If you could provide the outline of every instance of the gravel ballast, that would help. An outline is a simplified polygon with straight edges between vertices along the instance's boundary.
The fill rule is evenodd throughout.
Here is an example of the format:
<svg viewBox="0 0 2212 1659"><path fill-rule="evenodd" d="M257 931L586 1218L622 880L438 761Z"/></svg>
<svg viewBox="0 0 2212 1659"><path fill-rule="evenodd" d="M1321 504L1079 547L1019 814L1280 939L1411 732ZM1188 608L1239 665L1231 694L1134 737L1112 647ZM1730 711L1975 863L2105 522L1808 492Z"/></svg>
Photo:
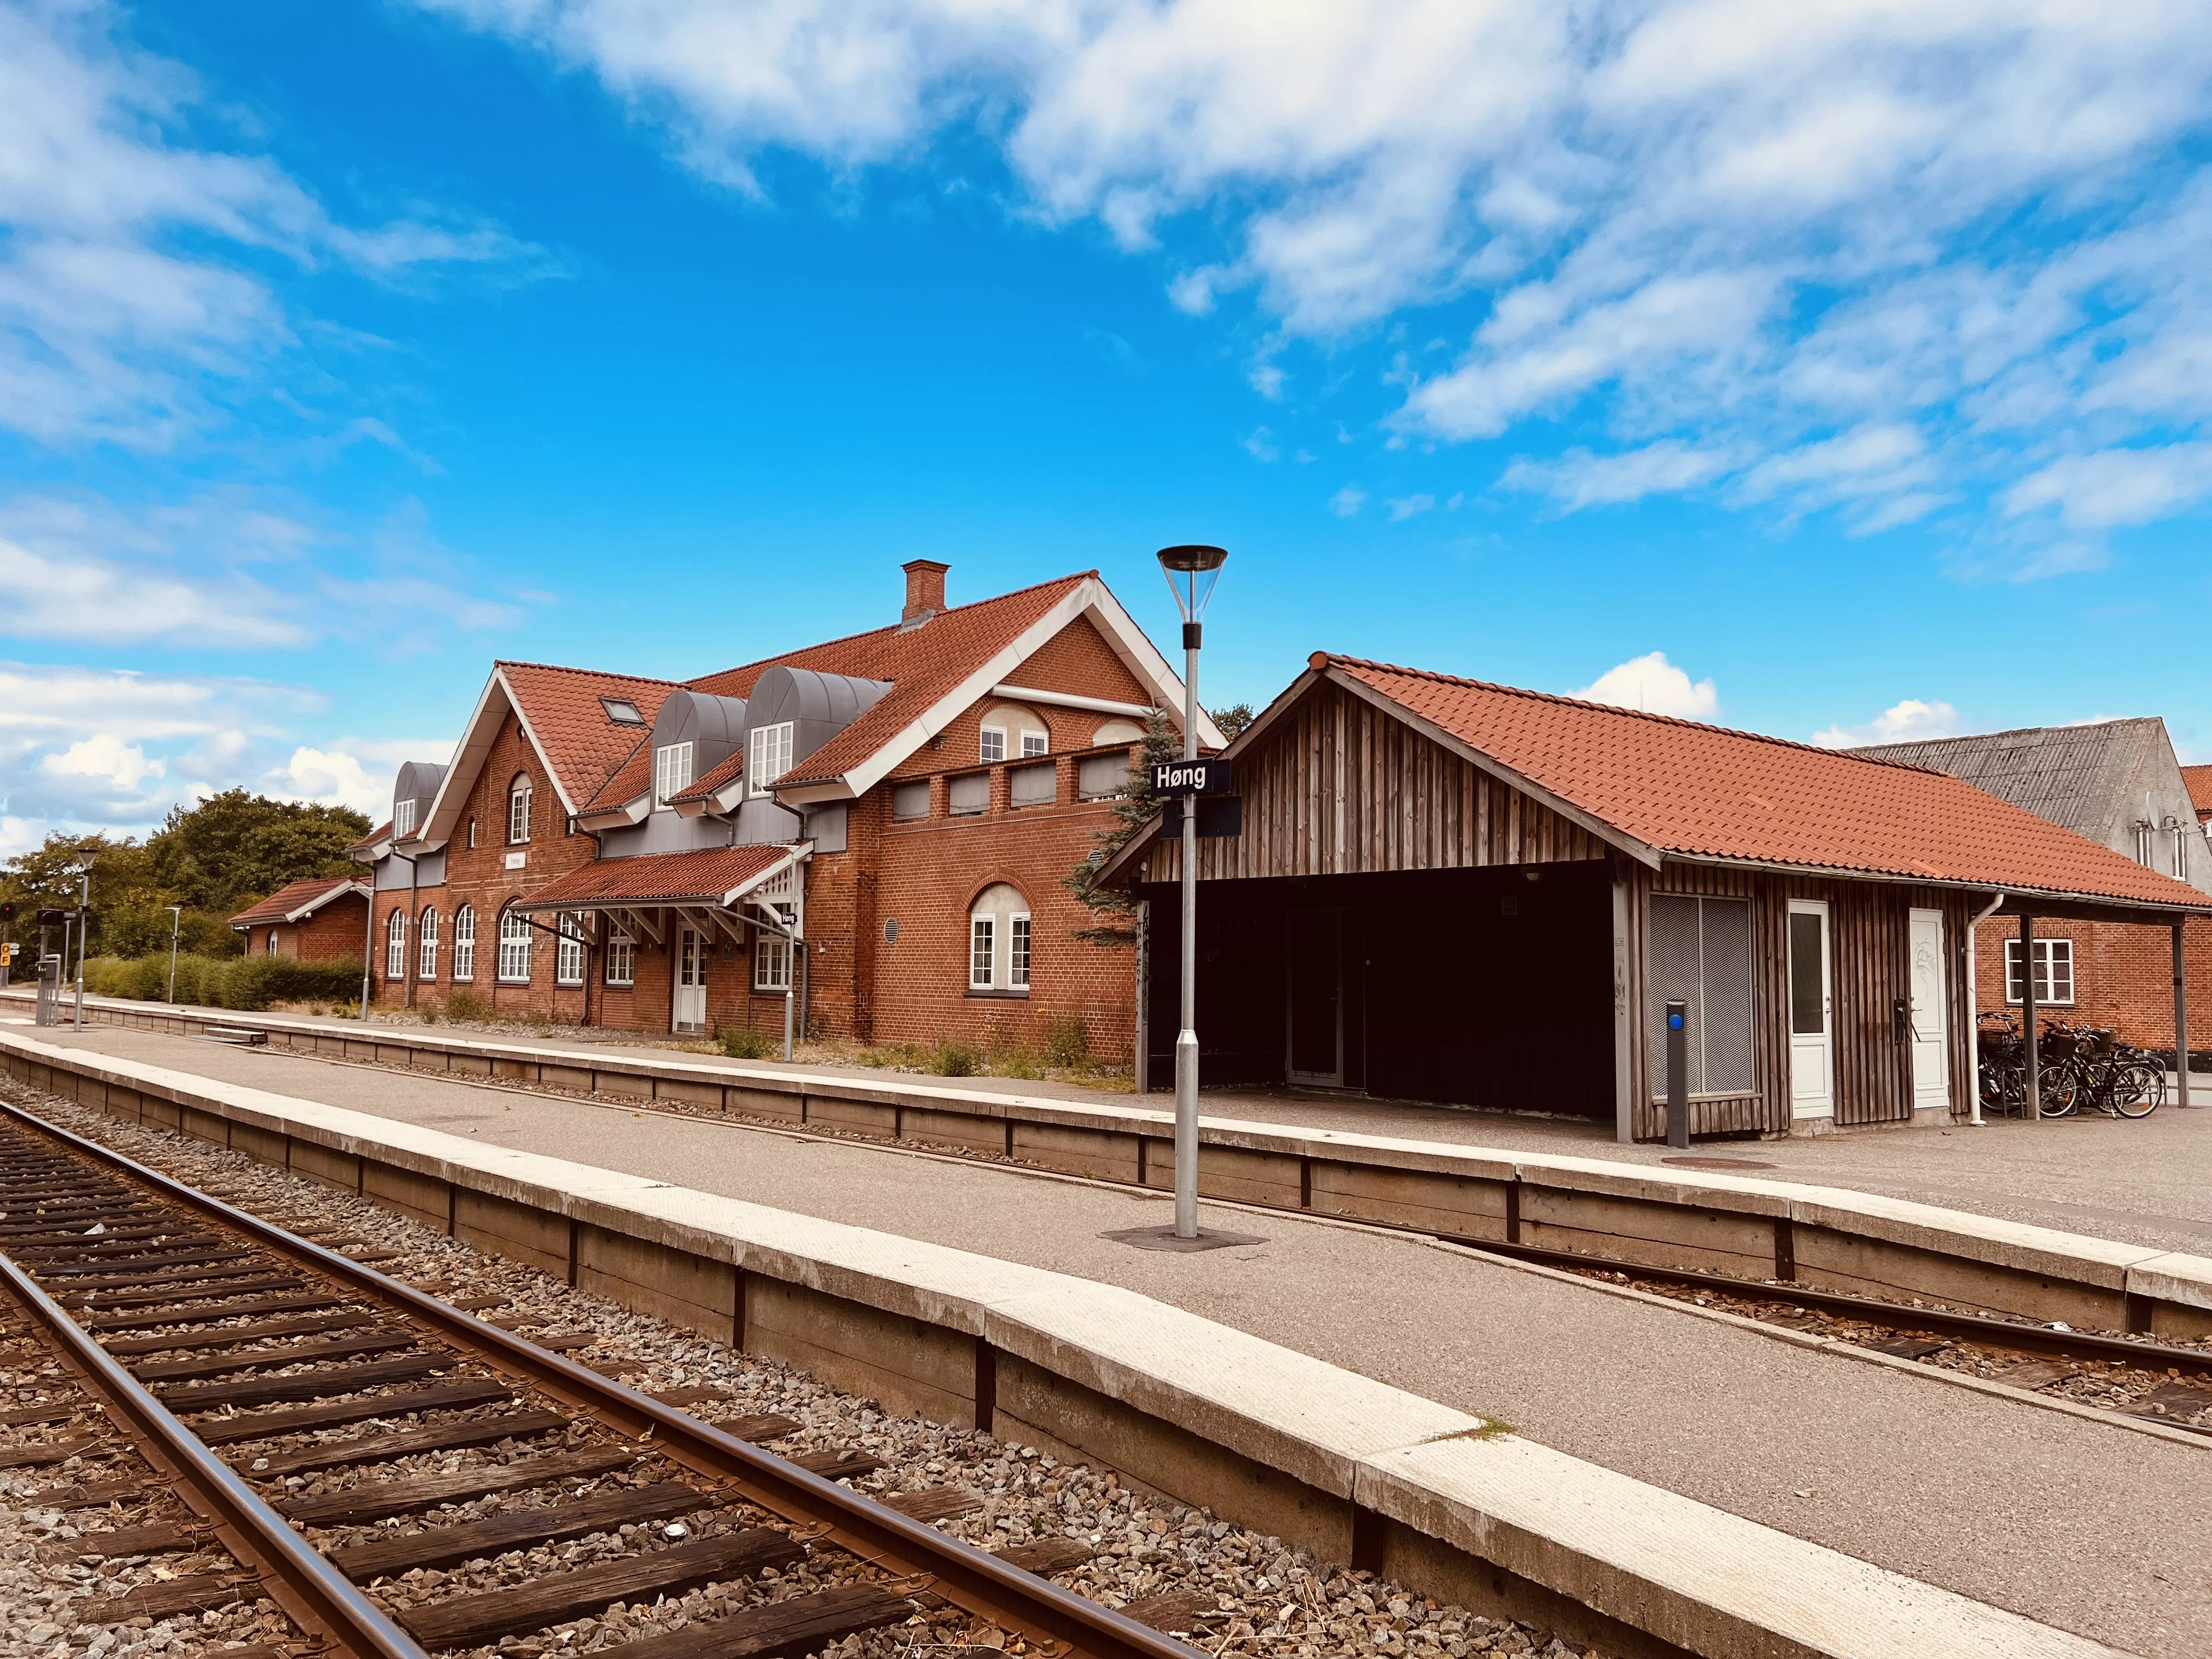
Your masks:
<svg viewBox="0 0 2212 1659"><path fill-rule="evenodd" d="M1073 1539L1096 1553L1058 1582L1112 1607L1188 1592L1178 1627L1204 1652L1295 1656L1385 1655L1458 1659L1475 1652L1597 1658L1528 1625L1487 1620L1126 1485L1117 1476L975 1432L886 1413L877 1402L830 1389L804 1371L744 1353L472 1248L362 1200L181 1135L118 1121L9 1081L0 1089L15 1103L246 1209L374 1263L380 1271L483 1310L483 1316L531 1338L557 1333L573 1358L650 1389L716 1389L730 1396L687 1407L713 1421L776 1413L799 1425L769 1448L789 1455L833 1449L879 1458L885 1466L847 1483L873 1497L949 1487L973 1494L980 1507L937 1524L950 1534L995 1551L1049 1538ZM882 1576L832 1548L818 1548L805 1561L635 1607L619 1606L477 1652L535 1656L600 1650L762 1601ZM662 1521L375 1583L371 1593L392 1613L772 1521L740 1504L684 1516L688 1539L665 1540ZM44 1644L4 1646L0 1654L198 1653L224 1643L265 1639L266 1603L251 1637L195 1619L115 1635L73 1620L68 1604L112 1590L78 1591L84 1570L26 1563L54 1532L48 1523L19 1555L15 1547L26 1517L8 1508L0 1520L0 1590L33 1571L44 1599ZM529 1439L285 1476L264 1495L280 1501L322 1496L380 1481L443 1474L607 1443L603 1434L574 1428ZM992 1649L1023 1652L1020 1642L933 1601L905 1625L847 1638L823 1650L842 1659ZM557 1489L483 1498L440 1511L440 1522L473 1519L670 1478L667 1464L649 1462ZM416 1523L398 1519L309 1532L326 1550L393 1535ZM325 1431L337 1440L414 1430L417 1419L399 1416ZM438 1413L441 1425L514 1407ZM59 1480L50 1471L40 1480L11 1480L0 1495Z"/></svg>

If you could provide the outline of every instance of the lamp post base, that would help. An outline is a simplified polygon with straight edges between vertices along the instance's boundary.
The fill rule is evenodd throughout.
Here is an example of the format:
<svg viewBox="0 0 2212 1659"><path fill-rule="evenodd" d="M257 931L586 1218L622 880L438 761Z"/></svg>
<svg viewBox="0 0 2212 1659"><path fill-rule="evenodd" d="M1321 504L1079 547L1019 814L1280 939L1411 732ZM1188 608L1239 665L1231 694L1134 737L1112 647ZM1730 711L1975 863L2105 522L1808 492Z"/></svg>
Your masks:
<svg viewBox="0 0 2212 1659"><path fill-rule="evenodd" d="M1268 1241L1262 1237L1218 1231L1200 1231L1188 1237L1178 1233L1172 1225L1110 1231L1098 1236L1103 1239L1145 1249L1183 1253L1199 1252L1232 1247L1265 1244Z"/></svg>

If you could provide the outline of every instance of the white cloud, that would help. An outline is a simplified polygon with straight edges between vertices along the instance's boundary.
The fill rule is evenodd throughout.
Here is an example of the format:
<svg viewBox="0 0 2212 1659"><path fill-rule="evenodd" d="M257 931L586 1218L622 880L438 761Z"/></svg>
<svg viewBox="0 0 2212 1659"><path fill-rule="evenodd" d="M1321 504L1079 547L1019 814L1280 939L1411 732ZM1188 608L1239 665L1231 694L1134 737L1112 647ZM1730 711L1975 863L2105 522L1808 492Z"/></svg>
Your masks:
<svg viewBox="0 0 2212 1659"><path fill-rule="evenodd" d="M1925 740L1958 735L1960 720L1958 710L1948 702L1908 698L1891 706L1866 725L1849 728L1836 724L1812 736L1810 742L1826 747L1847 748Z"/></svg>
<svg viewBox="0 0 2212 1659"><path fill-rule="evenodd" d="M1243 441L1243 447L1255 459L1263 463L1272 463L1279 459L1280 449L1268 427L1262 426L1256 428Z"/></svg>
<svg viewBox="0 0 2212 1659"><path fill-rule="evenodd" d="M1432 510L1436 505L1436 498L1431 494L1418 493L1404 497L1386 499L1390 522L1399 522Z"/></svg>
<svg viewBox="0 0 2212 1659"><path fill-rule="evenodd" d="M1498 481L1503 489L1548 495L1562 511L1633 502L1650 494L1681 492L1712 480L1732 470L1736 462L1729 451L1699 448L1668 438L1636 450L1599 457L1586 448L1571 449L1556 461L1546 462L1521 458L1510 464Z"/></svg>
<svg viewBox="0 0 2212 1659"><path fill-rule="evenodd" d="M2212 495L2212 443L2196 442L2148 448L2118 448L2056 459L2013 486L2002 498L2002 510L2011 518L2050 507L2068 527L2091 530L2151 522Z"/></svg>
<svg viewBox="0 0 2212 1659"><path fill-rule="evenodd" d="M1670 663L1662 651L1655 651L1611 667L1589 685L1566 695L1586 701L1692 720L1710 720L1717 714L1718 705L1715 683L1711 678L1693 683L1685 671Z"/></svg>
<svg viewBox="0 0 2212 1659"><path fill-rule="evenodd" d="M1447 367L1412 374L1401 426L1449 441L1495 435L1568 411L1595 416L1633 462L1607 479L1599 454L1543 486L1562 508L1743 478L1737 505L1839 512L1861 532L1922 519L1965 489L2001 494L2075 446L2136 447L2212 418L2211 192L2192 143L2212 93L2212 29L2188 0L2093 7L2057 0L1832 0L1808 9L1753 0L1377 0L1362 6L1259 6L1240 0L831 0L805 7L722 0L417 0L598 77L702 173L757 191L755 158L782 146L837 169L936 164L945 131L964 126L1001 149L1031 216L1097 222L1130 251L1158 250L1173 303L1196 316L1245 291L1291 336L1334 338L1410 307L1475 295L1486 308ZM1919 448L1887 468L1820 469L1881 427L1913 428ZM1656 465L1665 440L1730 467ZM1253 375L1266 396L1282 388L1272 356Z"/></svg>
<svg viewBox="0 0 2212 1659"><path fill-rule="evenodd" d="M1369 498L1366 492L1352 484L1346 484L1330 497L1328 503L1328 510L1337 517L1348 518L1357 515Z"/></svg>
<svg viewBox="0 0 2212 1659"><path fill-rule="evenodd" d="M147 781L161 779L167 769L161 760L149 760L141 747L106 732L78 741L60 753L47 756L40 763L40 770L56 777L82 777L102 781L117 793L132 792Z"/></svg>

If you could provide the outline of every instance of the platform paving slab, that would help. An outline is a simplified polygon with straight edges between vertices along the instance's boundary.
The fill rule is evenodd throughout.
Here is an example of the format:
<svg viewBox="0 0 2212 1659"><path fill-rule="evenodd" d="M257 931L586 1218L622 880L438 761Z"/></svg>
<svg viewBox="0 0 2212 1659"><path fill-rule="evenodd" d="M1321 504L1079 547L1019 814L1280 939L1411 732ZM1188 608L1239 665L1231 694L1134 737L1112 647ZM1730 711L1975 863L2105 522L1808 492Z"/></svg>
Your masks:
<svg viewBox="0 0 2212 1659"><path fill-rule="evenodd" d="M1210 1209L1206 1224L1266 1235L1266 1243L1193 1256L1130 1249L1099 1235L1166 1219L1167 1205L1135 1194L871 1146L789 1134L109 1027L40 1038L370 1114L403 1143L410 1127L473 1138L477 1144L599 1166L628 1194L631 1181L662 1182L1120 1286L1472 1414L1511 1422L1531 1441L1869 1563L2157 1659L2212 1651L2212 1452L1869 1365L1376 1231L1291 1217Z"/></svg>

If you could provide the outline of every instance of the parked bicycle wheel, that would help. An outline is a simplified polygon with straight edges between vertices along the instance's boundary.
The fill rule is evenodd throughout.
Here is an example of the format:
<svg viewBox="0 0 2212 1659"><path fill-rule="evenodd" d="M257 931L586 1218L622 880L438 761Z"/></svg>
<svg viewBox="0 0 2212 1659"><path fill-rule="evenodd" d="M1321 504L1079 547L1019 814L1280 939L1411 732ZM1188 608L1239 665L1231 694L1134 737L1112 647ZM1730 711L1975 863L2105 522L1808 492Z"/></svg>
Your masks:
<svg viewBox="0 0 2212 1659"><path fill-rule="evenodd" d="M2081 1102L2081 1091L2079 1081L2070 1066L2049 1068L2039 1072L2038 1082L2038 1103L2039 1115L2045 1118L2057 1118L2070 1115Z"/></svg>
<svg viewBox="0 0 2212 1659"><path fill-rule="evenodd" d="M2132 1119L2144 1118L2163 1103L2166 1092L2166 1070L2160 1064L2138 1060L2124 1062L2114 1079L2111 1097L2113 1108L2122 1117Z"/></svg>

